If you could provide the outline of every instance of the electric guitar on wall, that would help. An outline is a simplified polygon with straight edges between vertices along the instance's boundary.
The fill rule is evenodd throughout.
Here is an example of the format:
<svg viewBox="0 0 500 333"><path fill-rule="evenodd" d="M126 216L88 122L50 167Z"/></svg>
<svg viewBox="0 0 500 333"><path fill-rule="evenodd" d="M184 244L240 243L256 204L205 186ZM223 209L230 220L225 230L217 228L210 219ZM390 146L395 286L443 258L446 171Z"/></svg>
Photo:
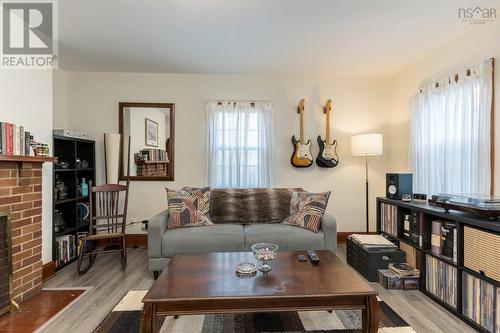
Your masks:
<svg viewBox="0 0 500 333"><path fill-rule="evenodd" d="M294 134L291 139L294 149L291 159L291 164L295 167L303 168L312 166L313 160L312 154L310 149L311 147L311 141L309 140L305 144L304 139L303 116L305 99L301 99L298 106L298 112L300 115L300 139L298 142Z"/></svg>
<svg viewBox="0 0 500 333"><path fill-rule="evenodd" d="M316 138L320 149L316 159L316 163L319 167L326 168L333 168L338 165L339 159L337 153L337 143L335 139L330 145L331 140L330 137L330 115L332 108L332 102L329 98L326 105L323 109L323 111L326 115L326 139L323 141L320 135Z"/></svg>

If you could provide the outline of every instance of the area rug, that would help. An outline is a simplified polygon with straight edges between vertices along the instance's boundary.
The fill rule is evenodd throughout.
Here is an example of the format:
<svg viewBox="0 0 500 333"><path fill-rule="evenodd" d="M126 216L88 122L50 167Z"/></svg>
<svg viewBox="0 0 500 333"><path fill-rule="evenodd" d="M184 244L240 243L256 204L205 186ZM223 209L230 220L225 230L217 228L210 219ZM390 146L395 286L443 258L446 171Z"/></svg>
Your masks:
<svg viewBox="0 0 500 333"><path fill-rule="evenodd" d="M361 311L337 310L331 313L326 311L312 311L223 315L199 315L181 316L177 319L170 317L161 320L161 333L242 333L285 332L303 333L323 332L340 333L356 333L361 332ZM138 333L140 329L140 320L142 308L142 299L147 291L129 291L95 331L95 333ZM380 333L416 333L413 329L393 310L384 302L379 299L380 311Z"/></svg>

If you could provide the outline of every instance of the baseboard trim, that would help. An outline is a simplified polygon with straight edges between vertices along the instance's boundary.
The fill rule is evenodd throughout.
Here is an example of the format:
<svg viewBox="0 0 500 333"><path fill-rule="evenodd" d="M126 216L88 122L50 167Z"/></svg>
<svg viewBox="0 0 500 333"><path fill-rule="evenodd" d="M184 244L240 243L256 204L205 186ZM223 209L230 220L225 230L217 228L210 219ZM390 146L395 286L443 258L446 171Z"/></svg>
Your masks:
<svg viewBox="0 0 500 333"><path fill-rule="evenodd" d="M365 232L337 232L337 243L340 244L346 244L347 240L347 237L352 234L368 234ZM375 232L369 232L369 234L378 234Z"/></svg>
<svg viewBox="0 0 500 333"><path fill-rule="evenodd" d="M56 272L56 266L54 261L49 262L49 263L42 265L42 282L44 282L54 276Z"/></svg>
<svg viewBox="0 0 500 333"><path fill-rule="evenodd" d="M147 247L147 234L126 234L126 241L127 247L133 247L137 246L142 247Z"/></svg>

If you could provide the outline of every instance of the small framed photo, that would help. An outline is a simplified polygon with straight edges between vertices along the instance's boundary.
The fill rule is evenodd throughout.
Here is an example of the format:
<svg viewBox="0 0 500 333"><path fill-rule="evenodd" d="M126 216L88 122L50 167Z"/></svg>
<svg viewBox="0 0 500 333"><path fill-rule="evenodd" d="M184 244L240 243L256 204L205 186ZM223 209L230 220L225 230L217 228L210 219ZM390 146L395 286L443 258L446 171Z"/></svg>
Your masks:
<svg viewBox="0 0 500 333"><path fill-rule="evenodd" d="M158 123L150 119L146 118L145 119L145 145L147 146L158 147Z"/></svg>

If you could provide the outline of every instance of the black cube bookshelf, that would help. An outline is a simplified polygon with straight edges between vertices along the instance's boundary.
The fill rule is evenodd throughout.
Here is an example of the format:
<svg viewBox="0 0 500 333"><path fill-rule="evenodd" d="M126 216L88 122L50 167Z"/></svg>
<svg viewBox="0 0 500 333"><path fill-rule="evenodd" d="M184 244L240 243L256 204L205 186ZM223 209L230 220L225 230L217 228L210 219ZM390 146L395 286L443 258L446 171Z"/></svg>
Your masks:
<svg viewBox="0 0 500 333"><path fill-rule="evenodd" d="M58 156L58 163L63 162L67 163L63 169L59 164L54 165L53 172L53 187L54 191L53 202L53 260L56 265L56 269L61 269L76 260L76 246L78 233L83 232L88 232L89 227L88 220L82 220L79 218L78 209L79 204L89 204L89 196L83 197L78 189L84 177L88 186L90 179L95 185L95 141L82 139L58 136L53 136L53 143L54 156ZM62 181L67 188L67 196L59 198L55 189L58 180ZM64 221L64 228L56 227L56 215L57 211ZM60 240L70 240L65 248L67 253L61 256Z"/></svg>
<svg viewBox="0 0 500 333"><path fill-rule="evenodd" d="M403 243L414 249L417 267L421 272L421 278L419 288L422 293L480 332L497 332L500 325L500 278L498 260L500 254L500 230L500 221L493 221L467 213L451 211L447 212L442 208L431 205L427 203L409 202L384 198L377 198L377 232L386 235L397 238ZM456 261L432 251L432 221L440 221L447 224L456 226ZM418 243L404 235L404 218L407 214L418 219L418 227L422 240ZM464 229L471 233L482 234L478 238L479 242L490 242L494 244L491 251L467 250L467 248L484 248L484 244L473 245L478 243L465 236ZM464 259L473 260L479 259L477 267L483 268L470 269ZM492 318L485 315L481 316L482 311L489 307L494 309ZM493 295L485 297L488 291ZM476 301L479 296L481 302Z"/></svg>

